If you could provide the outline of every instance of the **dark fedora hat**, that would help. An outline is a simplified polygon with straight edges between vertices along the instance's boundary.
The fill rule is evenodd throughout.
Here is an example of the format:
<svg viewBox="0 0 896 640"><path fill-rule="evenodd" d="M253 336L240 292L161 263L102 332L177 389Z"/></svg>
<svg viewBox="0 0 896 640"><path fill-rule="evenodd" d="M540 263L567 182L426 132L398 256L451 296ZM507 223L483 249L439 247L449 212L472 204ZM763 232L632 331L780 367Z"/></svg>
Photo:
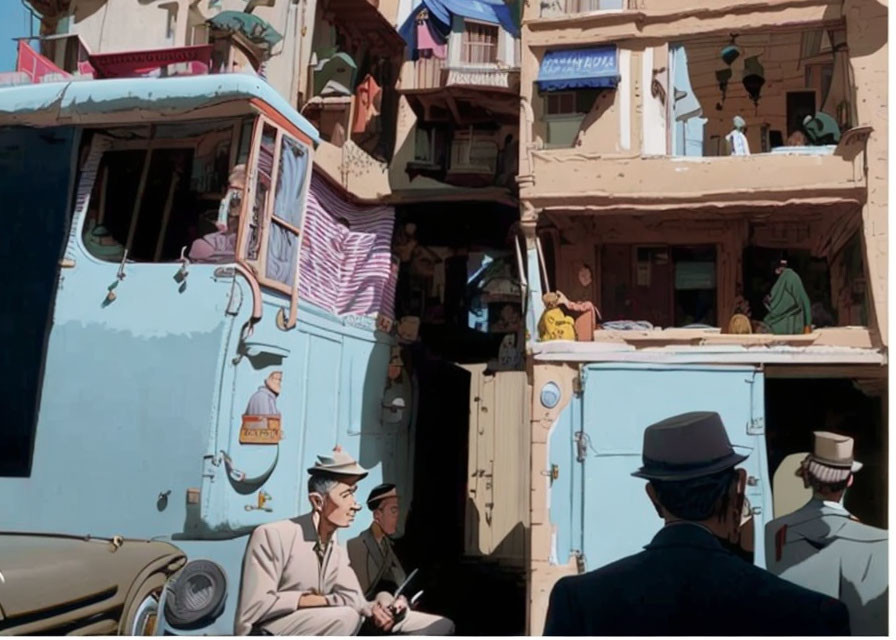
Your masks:
<svg viewBox="0 0 896 640"><path fill-rule="evenodd" d="M645 429L642 455L643 465L633 476L646 479L671 481L691 479L713 474L735 466L748 457L735 453L730 442L719 414L714 412L690 412L671 417L651 425Z"/></svg>

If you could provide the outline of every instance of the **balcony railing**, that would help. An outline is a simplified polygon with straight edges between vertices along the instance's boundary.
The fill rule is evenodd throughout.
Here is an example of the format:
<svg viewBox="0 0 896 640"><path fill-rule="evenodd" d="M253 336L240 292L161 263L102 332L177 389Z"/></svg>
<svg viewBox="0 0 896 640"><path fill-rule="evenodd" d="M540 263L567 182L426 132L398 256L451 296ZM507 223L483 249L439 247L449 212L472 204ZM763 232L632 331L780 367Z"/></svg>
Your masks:
<svg viewBox="0 0 896 640"><path fill-rule="evenodd" d="M514 92L518 90L520 73L518 68L505 67L498 64L472 64L462 63L449 66L446 61L435 57L405 62L402 67L400 91L406 93L429 91L451 86L493 89Z"/></svg>
<svg viewBox="0 0 896 640"><path fill-rule="evenodd" d="M405 62L402 67L400 91L405 92L423 91L437 89L444 86L443 78L445 69L445 62L442 58L432 57Z"/></svg>
<svg viewBox="0 0 896 640"><path fill-rule="evenodd" d="M517 91L519 86L519 69L502 67L497 65L463 64L449 67L445 86L459 86L489 88L511 91Z"/></svg>
<svg viewBox="0 0 896 640"><path fill-rule="evenodd" d="M541 7L541 17L557 17L565 15L580 14L598 11L615 10L620 10L630 8L630 0L542 0Z"/></svg>

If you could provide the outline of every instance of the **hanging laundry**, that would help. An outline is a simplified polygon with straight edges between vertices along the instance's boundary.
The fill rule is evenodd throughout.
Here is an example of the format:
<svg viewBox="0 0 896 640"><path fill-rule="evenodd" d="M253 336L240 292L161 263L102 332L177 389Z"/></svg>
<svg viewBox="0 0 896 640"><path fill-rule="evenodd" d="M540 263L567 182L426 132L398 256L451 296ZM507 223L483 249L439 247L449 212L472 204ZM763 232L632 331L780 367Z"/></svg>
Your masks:
<svg viewBox="0 0 896 640"><path fill-rule="evenodd" d="M422 20L417 22L416 28L417 32L417 52L430 51L432 56L445 60L447 53L447 45L438 33L436 33L428 20Z"/></svg>
<svg viewBox="0 0 896 640"><path fill-rule="evenodd" d="M378 98L382 92L381 88L373 77L368 73L358 86L356 90L356 96L355 115L351 133L364 133L371 119L379 114L376 104Z"/></svg>

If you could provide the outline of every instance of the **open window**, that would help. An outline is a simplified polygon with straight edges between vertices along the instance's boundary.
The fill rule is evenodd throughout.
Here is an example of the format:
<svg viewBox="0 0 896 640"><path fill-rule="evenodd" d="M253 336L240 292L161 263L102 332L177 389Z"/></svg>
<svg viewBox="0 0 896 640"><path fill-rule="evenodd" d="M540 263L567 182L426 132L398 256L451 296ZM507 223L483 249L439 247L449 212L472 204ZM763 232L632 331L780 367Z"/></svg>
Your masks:
<svg viewBox="0 0 896 640"><path fill-rule="evenodd" d="M259 284L289 296L291 301L289 317L281 328L289 328L295 325L298 290L299 247L305 200L311 168L311 154L308 146L278 128L264 118L258 118L251 153L247 204L243 209L238 257L243 260L257 277Z"/></svg>
<svg viewBox="0 0 896 640"><path fill-rule="evenodd" d="M92 256L105 261L120 262L127 256L128 261L146 263L175 262L185 257L196 258L191 250L198 242L208 249L197 262L233 262L236 236L235 215L230 229L217 228L222 208L226 208L234 170L239 166L245 167L252 128L252 119L229 118L192 123L117 128L94 132L108 142L101 157L82 234L83 245ZM229 224L226 216L221 226Z"/></svg>

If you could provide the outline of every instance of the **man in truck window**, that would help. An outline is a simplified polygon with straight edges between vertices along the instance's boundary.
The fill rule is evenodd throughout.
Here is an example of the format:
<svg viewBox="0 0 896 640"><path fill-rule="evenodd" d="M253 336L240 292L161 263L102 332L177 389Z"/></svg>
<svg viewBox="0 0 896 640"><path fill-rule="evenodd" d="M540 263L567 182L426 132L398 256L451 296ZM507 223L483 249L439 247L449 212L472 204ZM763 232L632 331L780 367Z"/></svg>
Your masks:
<svg viewBox="0 0 896 640"><path fill-rule="evenodd" d="M400 513L399 498L395 484L380 484L371 491L366 504L373 514L373 522L368 529L346 543L351 565L367 598L378 601L389 607L400 601L405 613L395 626L395 632L411 635L452 635L454 631L453 621L440 616L410 610L407 599L403 594L394 599L393 594L405 582L407 575L395 554L390 537L397 532Z"/></svg>
<svg viewBox="0 0 896 640"><path fill-rule="evenodd" d="M356 484L368 474L352 457L337 447L332 454L319 456L316 464L309 469L308 494L313 511L300 517L257 526L250 539L244 560L242 582L234 632L239 635L355 635L365 618L370 618L374 627L383 632L390 632L395 624L394 613L377 604L365 600L344 548L336 543L336 530L351 525L360 506L355 499Z"/></svg>
<svg viewBox="0 0 896 640"><path fill-rule="evenodd" d="M671 417L645 429L642 468L632 475L648 480L645 492L665 525L643 551L586 574L562 578L551 593L544 635L833 635L849 633L848 611L840 601L792 584L747 562L728 549L740 542L746 472L733 468L747 457L734 452L719 414L712 412L692 412Z"/></svg>
<svg viewBox="0 0 896 640"><path fill-rule="evenodd" d="M848 607L852 632L857 635L887 635L888 568L887 531L861 523L843 505L846 490L853 484L854 475L863 465L853 458L853 438L830 432L815 432L813 452L804 459L796 473L814 495L804 506L794 512L771 521L766 527L766 548L767 566L770 571L794 583L840 599Z"/></svg>

